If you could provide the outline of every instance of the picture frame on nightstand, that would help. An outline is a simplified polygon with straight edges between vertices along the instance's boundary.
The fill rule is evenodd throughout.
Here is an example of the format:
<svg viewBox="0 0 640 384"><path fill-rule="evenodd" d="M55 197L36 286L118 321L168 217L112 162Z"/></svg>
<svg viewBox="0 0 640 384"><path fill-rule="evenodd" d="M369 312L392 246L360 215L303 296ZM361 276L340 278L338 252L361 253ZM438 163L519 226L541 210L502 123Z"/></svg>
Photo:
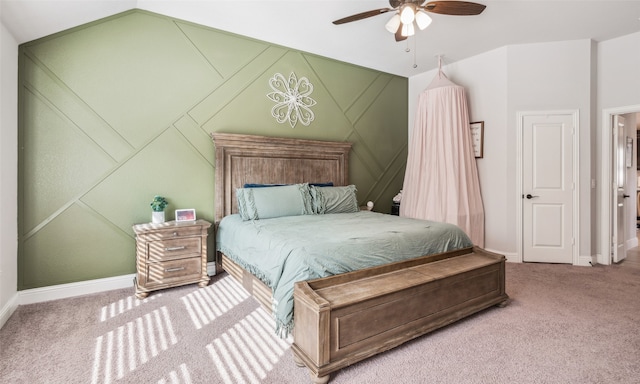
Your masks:
<svg viewBox="0 0 640 384"><path fill-rule="evenodd" d="M186 222L195 221L196 219L196 214L195 209L177 209L179 210L175 210L175 220L178 222Z"/></svg>

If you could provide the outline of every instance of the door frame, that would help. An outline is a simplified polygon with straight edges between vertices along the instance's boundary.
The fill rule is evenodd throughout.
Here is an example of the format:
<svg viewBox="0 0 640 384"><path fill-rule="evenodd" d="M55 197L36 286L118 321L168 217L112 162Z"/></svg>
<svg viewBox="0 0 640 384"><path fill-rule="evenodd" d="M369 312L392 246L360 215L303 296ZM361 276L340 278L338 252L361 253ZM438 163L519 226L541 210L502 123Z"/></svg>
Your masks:
<svg viewBox="0 0 640 384"><path fill-rule="evenodd" d="M613 116L618 115L640 112L640 105L632 105L628 106L603 109L601 125L601 181L599 190L600 192L600 222L601 226L600 231L600 251L597 256L597 260L598 264L607 265L611 265L612 229L612 206L613 202L612 187L612 173L611 169L612 165L612 136L611 129L613 122Z"/></svg>
<svg viewBox="0 0 640 384"><path fill-rule="evenodd" d="M516 149L516 237L517 255L514 261L519 262L523 262L523 185L523 140L524 116L541 115L556 115L563 114L572 116L573 126L573 141L572 145L573 157L573 192L572 196L573 210L573 216L572 220L573 228L573 240L572 255L573 265L581 265L579 256L580 230L579 189L580 183L579 160L579 110L552 110L530 111L516 111L517 122L516 137L517 140Z"/></svg>

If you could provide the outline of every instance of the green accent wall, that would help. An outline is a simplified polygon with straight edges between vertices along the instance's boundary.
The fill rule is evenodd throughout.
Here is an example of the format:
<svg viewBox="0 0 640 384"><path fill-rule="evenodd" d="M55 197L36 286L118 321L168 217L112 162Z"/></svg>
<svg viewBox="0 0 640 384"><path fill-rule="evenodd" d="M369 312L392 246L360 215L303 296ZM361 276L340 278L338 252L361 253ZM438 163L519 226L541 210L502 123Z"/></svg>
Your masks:
<svg viewBox="0 0 640 384"><path fill-rule="evenodd" d="M132 10L21 45L19 49L19 215L18 286L20 290L135 273L135 240L131 225L150 221L152 196L159 194L168 198L167 220L173 220L175 208L195 208L198 218L214 221L214 146L209 136L211 131L354 142L350 163L350 181L357 186L359 202L376 201L376 211L389 212L392 197L402 188L407 152L408 79L144 11ZM280 124L270 115L273 102L265 96L271 91L269 80L276 72L288 77L291 72L312 82L315 120L308 126ZM213 260L212 240L208 259Z"/></svg>

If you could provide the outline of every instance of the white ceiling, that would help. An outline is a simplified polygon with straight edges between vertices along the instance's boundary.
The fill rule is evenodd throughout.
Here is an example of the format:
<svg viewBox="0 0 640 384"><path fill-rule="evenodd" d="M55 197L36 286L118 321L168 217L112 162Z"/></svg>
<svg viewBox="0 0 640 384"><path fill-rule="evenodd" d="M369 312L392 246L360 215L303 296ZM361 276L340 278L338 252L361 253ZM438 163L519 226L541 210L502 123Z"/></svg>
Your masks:
<svg viewBox="0 0 640 384"><path fill-rule="evenodd" d="M20 43L32 40L136 7L142 9L343 61L406 77L430 70L437 66L437 56L442 55L444 65L487 51L507 45L581 39L605 40L640 31L640 0L617 1L613 0L589 1L567 0L546 1L538 0L471 0L488 6L480 16L451 16L432 14L433 24L405 42L395 42L393 35L383 28L392 13L337 26L330 22L352 14L388 6L388 0L290 0L286 1L268 0L34 0L0 0L0 15L2 22Z"/></svg>

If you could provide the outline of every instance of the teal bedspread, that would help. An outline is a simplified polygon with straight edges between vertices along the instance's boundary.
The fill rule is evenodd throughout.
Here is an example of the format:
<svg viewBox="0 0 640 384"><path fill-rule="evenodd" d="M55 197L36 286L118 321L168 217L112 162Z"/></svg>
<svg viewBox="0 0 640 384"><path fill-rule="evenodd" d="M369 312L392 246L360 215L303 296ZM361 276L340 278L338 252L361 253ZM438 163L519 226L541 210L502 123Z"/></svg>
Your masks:
<svg viewBox="0 0 640 384"><path fill-rule="evenodd" d="M413 219L365 211L354 213L291 216L243 222L239 215L229 215L221 221L216 236L216 248L269 286L273 292L273 311L276 322L276 333L285 338L293 328L293 291L295 282L328 276L430 254L439 253L472 246L472 242L460 228L451 224Z"/></svg>

